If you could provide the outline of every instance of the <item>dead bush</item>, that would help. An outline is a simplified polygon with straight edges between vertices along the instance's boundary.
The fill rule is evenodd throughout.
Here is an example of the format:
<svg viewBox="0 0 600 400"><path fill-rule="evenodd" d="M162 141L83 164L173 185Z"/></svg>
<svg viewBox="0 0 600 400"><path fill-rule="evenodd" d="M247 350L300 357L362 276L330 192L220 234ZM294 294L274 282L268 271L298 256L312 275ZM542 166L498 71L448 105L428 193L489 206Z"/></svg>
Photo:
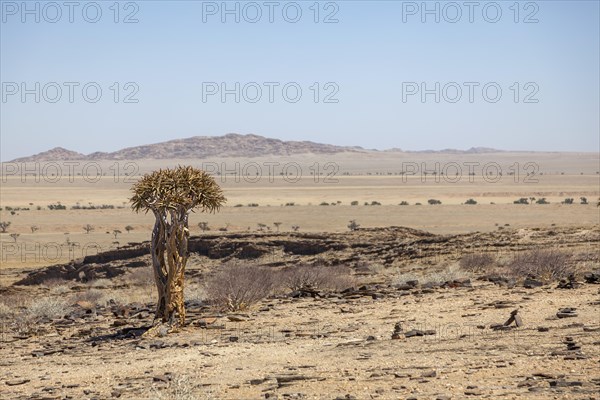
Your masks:
<svg viewBox="0 0 600 400"><path fill-rule="evenodd" d="M226 264L210 277L206 284L206 291L209 300L219 307L233 311L243 310L255 303L271 294L274 287L274 271L268 268L258 266L231 264Z"/></svg>
<svg viewBox="0 0 600 400"><path fill-rule="evenodd" d="M72 298L72 303L76 303L82 301L91 303L93 305L100 305L106 302L104 300L105 297L101 290L94 289L88 289L88 290L75 294Z"/></svg>
<svg viewBox="0 0 600 400"><path fill-rule="evenodd" d="M488 253L470 253L472 254L467 254L462 257L459 263L460 267L465 270L473 272L481 272L486 270L493 266L496 262L496 258Z"/></svg>
<svg viewBox="0 0 600 400"><path fill-rule="evenodd" d="M455 264L446 267L443 271L431 272L424 275L418 280L425 284L429 284L442 285L445 283L450 282L461 279L472 278L468 272L462 270Z"/></svg>
<svg viewBox="0 0 600 400"><path fill-rule="evenodd" d="M69 312L69 306L67 301L61 298L53 297L42 297L31 302L25 311L25 319L32 320L51 319L61 317L65 315Z"/></svg>
<svg viewBox="0 0 600 400"><path fill-rule="evenodd" d="M145 286L154 285L155 281L154 274L152 267L143 267L137 268L132 270L129 274L129 278L132 284L139 286Z"/></svg>
<svg viewBox="0 0 600 400"><path fill-rule="evenodd" d="M575 268L570 264L571 255L563 251L551 249L536 249L534 250L518 253L510 260L506 266L506 272L516 278L526 278L529 276L551 281L566 278L571 274L575 273Z"/></svg>
<svg viewBox="0 0 600 400"><path fill-rule="evenodd" d="M351 275L351 271L348 267L340 266L327 266L319 265L315 266L305 265L290 267L280 272L278 278L279 283L291 290L311 289L312 290L341 290L353 286L354 280Z"/></svg>

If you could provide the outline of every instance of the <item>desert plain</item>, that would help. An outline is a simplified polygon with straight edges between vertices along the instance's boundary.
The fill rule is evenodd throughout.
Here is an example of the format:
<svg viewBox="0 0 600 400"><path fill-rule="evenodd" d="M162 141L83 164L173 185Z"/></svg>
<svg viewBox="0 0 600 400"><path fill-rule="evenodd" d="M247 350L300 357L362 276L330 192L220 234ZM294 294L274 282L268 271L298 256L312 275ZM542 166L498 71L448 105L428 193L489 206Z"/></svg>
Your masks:
<svg viewBox="0 0 600 400"><path fill-rule="evenodd" d="M458 154L377 152L373 153L234 158L45 162L3 164L0 194L0 222L11 222L1 234L0 301L0 397L8 399L106 399L328 399L597 398L600 387L600 182L598 153L508 153ZM150 338L142 335L152 323L155 301L148 244L154 220L152 215L133 213L129 205L130 187L144 172L178 165L191 165L212 171L229 201L217 214L192 213L189 222L191 237L186 289L187 325L176 332ZM255 287L263 295L237 309L223 309L214 300L218 273L233 267L259 271L270 276L240 274L238 278L247 287L272 280L271 285ZM321 285L317 287L292 287L293 268L305 268ZM514 204L524 198L529 204Z"/></svg>

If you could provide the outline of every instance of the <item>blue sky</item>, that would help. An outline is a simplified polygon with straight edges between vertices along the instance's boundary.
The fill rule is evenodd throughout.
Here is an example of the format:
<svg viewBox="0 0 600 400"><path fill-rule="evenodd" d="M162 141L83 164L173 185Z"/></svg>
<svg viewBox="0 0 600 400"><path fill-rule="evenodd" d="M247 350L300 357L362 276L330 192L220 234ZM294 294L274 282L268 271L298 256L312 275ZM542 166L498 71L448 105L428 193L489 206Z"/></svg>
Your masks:
<svg viewBox="0 0 600 400"><path fill-rule="evenodd" d="M252 133L288 140L304 140L381 149L396 147L413 150L484 146L510 150L599 151L599 67L599 1L549 1L527 2L480 2L471 10L461 2L426 2L429 10L439 9L439 23L435 14L423 14L422 2L380 1L293 2L228 2L226 8L239 10L239 24L235 14L222 14L224 2L178 1L120 2L118 17L113 2L78 2L69 21L69 9L57 1L61 16L50 2L27 2L29 14L23 11L22 2L1 1L1 159L5 161L60 146L85 153L116 150L125 147L199 135L220 135L231 132ZM232 91L222 101L221 86ZM123 23L126 16L138 22ZM430 91L423 99L422 88ZM257 86L263 95L257 100Z"/></svg>

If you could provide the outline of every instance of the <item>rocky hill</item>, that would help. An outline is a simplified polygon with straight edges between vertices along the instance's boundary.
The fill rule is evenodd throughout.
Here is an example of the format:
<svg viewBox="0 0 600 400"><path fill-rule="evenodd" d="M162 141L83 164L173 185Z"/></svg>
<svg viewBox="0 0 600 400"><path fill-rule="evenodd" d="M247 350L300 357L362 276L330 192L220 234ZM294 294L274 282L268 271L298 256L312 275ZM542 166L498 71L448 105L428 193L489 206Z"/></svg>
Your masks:
<svg viewBox="0 0 600 400"><path fill-rule="evenodd" d="M302 154L332 154L346 152L368 152L360 147L348 147L325 144L308 141L285 141L277 139L268 138L253 134L243 135L231 133L223 136L197 136L184 139L178 139L165 142L131 147L112 152L96 152L86 155L58 147L54 149L31 156L16 159L12 162L55 161L76 160L126 160L149 159L195 159L213 157L238 157L283 156Z"/></svg>

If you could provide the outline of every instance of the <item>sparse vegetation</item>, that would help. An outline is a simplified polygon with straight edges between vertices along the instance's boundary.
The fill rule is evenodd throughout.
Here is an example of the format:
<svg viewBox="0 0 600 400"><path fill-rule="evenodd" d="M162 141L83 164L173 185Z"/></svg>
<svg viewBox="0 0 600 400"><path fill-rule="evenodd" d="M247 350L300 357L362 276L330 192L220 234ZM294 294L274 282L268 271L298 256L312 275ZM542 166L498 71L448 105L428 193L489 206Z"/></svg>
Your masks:
<svg viewBox="0 0 600 400"><path fill-rule="evenodd" d="M360 225L360 224L357 223L356 220L350 220L348 225L347 226L350 230L351 231L355 231L359 229Z"/></svg>
<svg viewBox="0 0 600 400"><path fill-rule="evenodd" d="M407 206L410 204L406 201L402 201L398 204L400 205L403 206Z"/></svg>
<svg viewBox="0 0 600 400"><path fill-rule="evenodd" d="M224 265L206 281L206 290L208 298L211 302L221 308L231 311L238 311L246 309L260 300L270 295L274 287L273 272L267 268L249 265L229 264Z"/></svg>
<svg viewBox="0 0 600 400"><path fill-rule="evenodd" d="M86 233L87 234L88 234L95 229L95 227L89 224L88 224L84 226L83 229Z"/></svg>
<svg viewBox="0 0 600 400"><path fill-rule="evenodd" d="M279 281L286 287L291 290L342 290L352 286L354 282L351 276L351 269L341 266L326 266L318 265L314 266L308 265L295 266L289 267L279 273Z"/></svg>
<svg viewBox="0 0 600 400"><path fill-rule="evenodd" d="M536 204L551 204L545 199L547 198L539 198L538 200L537 198Z"/></svg>
<svg viewBox="0 0 600 400"><path fill-rule="evenodd" d="M11 233L9 236L15 241L13 242L17 242L17 240L20 235L19 233Z"/></svg>
<svg viewBox="0 0 600 400"><path fill-rule="evenodd" d="M134 227L130 225L126 225L124 229L129 233L133 230L134 230Z"/></svg>
<svg viewBox="0 0 600 400"><path fill-rule="evenodd" d="M513 203L516 204L525 204L525 205L529 204L528 199L529 198L521 198L519 199L514 201Z"/></svg>
<svg viewBox="0 0 600 400"><path fill-rule="evenodd" d="M6 233L6 231L11 224L11 222L7 221L1 221L0 224L0 230L2 233Z"/></svg>
<svg viewBox="0 0 600 400"><path fill-rule="evenodd" d="M36 225L32 225L31 227L30 225L31 232L32 234L39 230L40 228Z"/></svg>
<svg viewBox="0 0 600 400"><path fill-rule="evenodd" d="M574 203L574 199L572 198L565 198L562 202L562 204L570 205Z"/></svg>
<svg viewBox="0 0 600 400"><path fill-rule="evenodd" d="M359 202L357 201L353 201L349 204L351 204L351 206L358 206L359 204Z"/></svg>
<svg viewBox="0 0 600 400"><path fill-rule="evenodd" d="M429 199L428 202L428 204L433 205L438 205L443 203L439 200L435 199Z"/></svg>
<svg viewBox="0 0 600 400"><path fill-rule="evenodd" d="M496 258L488 253L470 253L472 254L467 254L462 257L459 264L461 268L467 271L476 272L481 272L486 270L493 266L496 262Z"/></svg>
<svg viewBox="0 0 600 400"><path fill-rule="evenodd" d="M536 249L520 253L516 253L506 266L506 272L510 275L516 278L526 278L529 276L550 281L565 278L570 274L576 272L570 262L571 255L563 251L552 249Z"/></svg>
<svg viewBox="0 0 600 400"><path fill-rule="evenodd" d="M477 201L471 198L466 201L465 200L465 204L470 205L476 205L477 203Z"/></svg>

